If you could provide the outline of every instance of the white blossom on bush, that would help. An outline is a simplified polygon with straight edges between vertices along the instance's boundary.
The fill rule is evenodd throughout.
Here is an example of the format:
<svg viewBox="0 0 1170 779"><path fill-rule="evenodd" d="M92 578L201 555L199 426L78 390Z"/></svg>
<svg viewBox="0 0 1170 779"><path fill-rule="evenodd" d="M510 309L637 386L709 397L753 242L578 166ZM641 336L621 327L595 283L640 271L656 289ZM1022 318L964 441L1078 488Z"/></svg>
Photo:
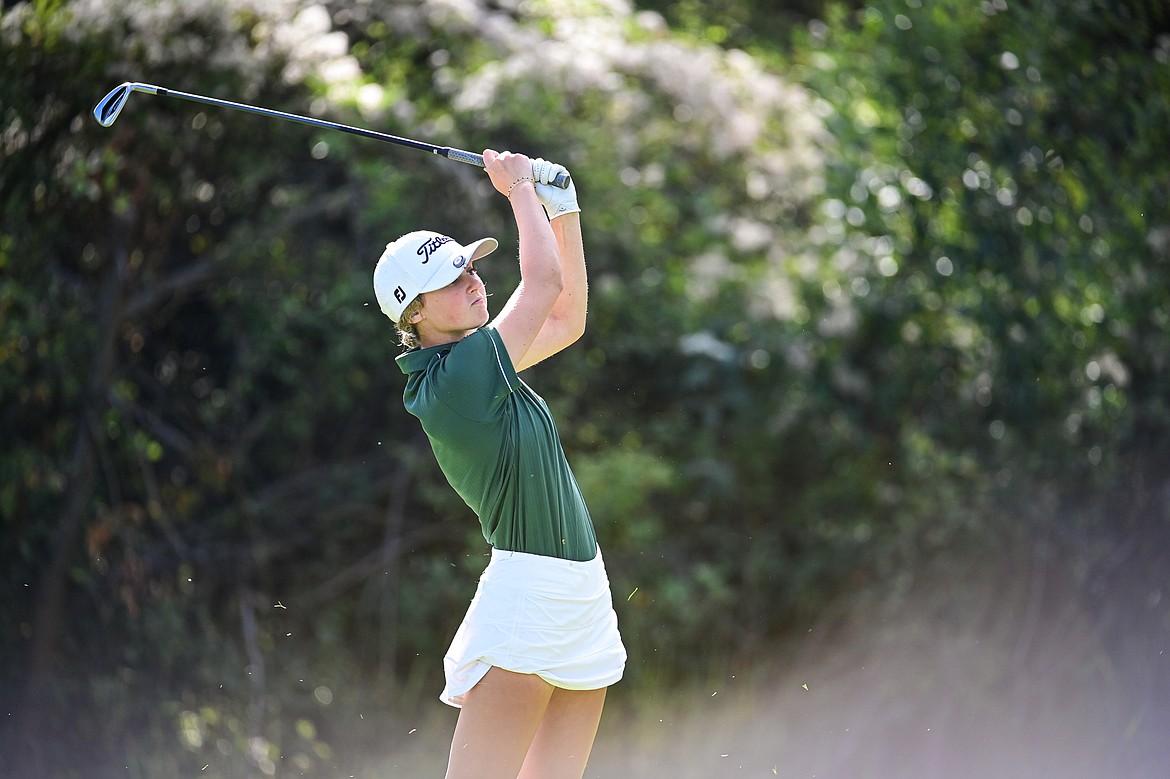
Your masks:
<svg viewBox="0 0 1170 779"><path fill-rule="evenodd" d="M280 67L286 83L300 83L312 74L327 83L358 78L359 70L348 52L348 41L343 33L333 31L329 11L323 5L297 0L157 0L151 2L127 3L114 0L76 0L68 5L69 22L64 35L79 43L101 33L112 37L112 51L122 52L122 59L116 57L109 67L111 80L133 80L151 82L151 67L172 69L187 62L193 67L233 74L245 80L243 99L253 99L273 67ZM17 18L21 6L8 13Z"/></svg>

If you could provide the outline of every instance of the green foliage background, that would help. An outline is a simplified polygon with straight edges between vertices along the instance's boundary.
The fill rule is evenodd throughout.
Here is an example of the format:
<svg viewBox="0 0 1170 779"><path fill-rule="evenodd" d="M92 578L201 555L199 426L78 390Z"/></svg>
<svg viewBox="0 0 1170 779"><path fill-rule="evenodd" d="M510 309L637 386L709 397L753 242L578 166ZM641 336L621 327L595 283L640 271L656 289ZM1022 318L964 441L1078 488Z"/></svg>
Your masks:
<svg viewBox="0 0 1170 779"><path fill-rule="evenodd" d="M394 334L373 303L369 272L384 242L423 225L467 238L496 234L506 249L486 270L501 299L515 281L509 214L479 171L390 146L138 94L110 130L88 115L105 89L135 79L470 148L515 148L567 163L581 196L592 289L590 330L581 344L526 377L551 403L601 536L631 661L625 687L644 697L737 663L764 662L833 602L891 598L925 566L1047 549L1099 628L1128 727L1122 758L1138 776L1168 721L1170 672L1149 657L1170 638L1170 406L1170 163L1170 13L1159 2L884 0L868 3L646 2L300 3L293 0L120 4L82 0L5 4L0 25L0 523L0 733L15 776L330 776L368 770L347 754L396 748L383 723L433 703L442 655L486 560L474 520L443 481L416 423L402 411Z"/></svg>

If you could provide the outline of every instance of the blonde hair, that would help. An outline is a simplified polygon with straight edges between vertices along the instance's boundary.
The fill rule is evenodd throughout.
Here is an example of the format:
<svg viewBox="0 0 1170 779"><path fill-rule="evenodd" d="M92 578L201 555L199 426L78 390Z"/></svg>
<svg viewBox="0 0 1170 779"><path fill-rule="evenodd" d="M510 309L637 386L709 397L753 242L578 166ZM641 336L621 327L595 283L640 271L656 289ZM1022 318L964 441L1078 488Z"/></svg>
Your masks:
<svg viewBox="0 0 1170 779"><path fill-rule="evenodd" d="M420 347L417 325L410 320L423 309L423 296L419 295L406 306L395 326L398 332L400 345L407 349L414 349Z"/></svg>

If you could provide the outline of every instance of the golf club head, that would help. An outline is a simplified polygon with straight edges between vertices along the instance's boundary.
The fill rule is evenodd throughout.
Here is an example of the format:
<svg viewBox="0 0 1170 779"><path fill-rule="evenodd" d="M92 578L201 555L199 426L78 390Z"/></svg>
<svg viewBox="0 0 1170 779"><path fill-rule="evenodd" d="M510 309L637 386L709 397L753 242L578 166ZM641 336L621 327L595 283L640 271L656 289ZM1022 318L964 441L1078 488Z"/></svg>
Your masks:
<svg viewBox="0 0 1170 779"><path fill-rule="evenodd" d="M129 96L134 90L135 84L126 82L111 90L95 107L93 111L94 116L98 123L105 127L111 126L117 118Z"/></svg>

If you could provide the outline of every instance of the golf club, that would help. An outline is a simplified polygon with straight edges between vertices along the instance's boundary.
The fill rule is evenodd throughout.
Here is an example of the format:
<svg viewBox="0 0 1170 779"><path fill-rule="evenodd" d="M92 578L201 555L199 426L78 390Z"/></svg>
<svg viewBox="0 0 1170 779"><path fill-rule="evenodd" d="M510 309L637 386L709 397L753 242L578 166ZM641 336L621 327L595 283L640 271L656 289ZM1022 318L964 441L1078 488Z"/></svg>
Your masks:
<svg viewBox="0 0 1170 779"><path fill-rule="evenodd" d="M115 122L131 93L140 92L160 96L170 96L190 101L239 110L272 118L282 119L322 128L331 129L425 151L459 162L484 168L484 161L481 154L454 148L439 146L419 141L315 118L298 115L226 100L198 95L138 82L126 82L111 90L95 107L93 112L96 119L102 126L109 127ZM570 175L561 172L551 184L560 188L567 188L570 182Z"/></svg>

